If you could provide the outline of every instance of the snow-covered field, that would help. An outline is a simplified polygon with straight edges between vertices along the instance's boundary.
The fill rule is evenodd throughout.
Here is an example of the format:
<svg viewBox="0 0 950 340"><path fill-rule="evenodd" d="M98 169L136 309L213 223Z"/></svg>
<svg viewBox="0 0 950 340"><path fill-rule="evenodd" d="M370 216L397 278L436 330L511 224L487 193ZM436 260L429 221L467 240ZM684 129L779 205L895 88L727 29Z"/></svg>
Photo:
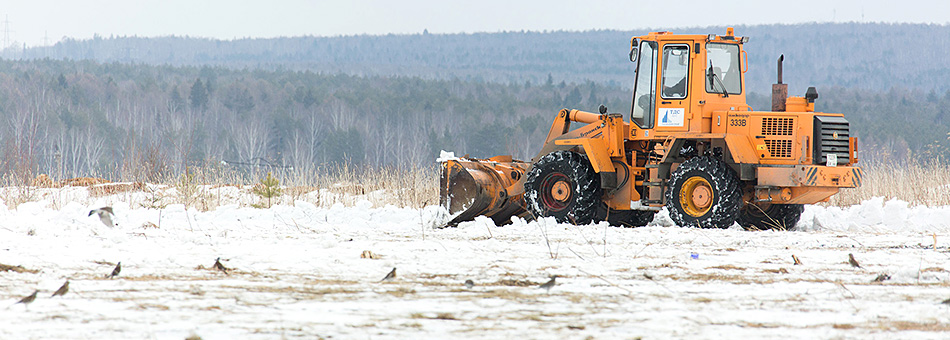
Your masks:
<svg viewBox="0 0 950 340"><path fill-rule="evenodd" d="M92 198L66 189L10 209L0 206L0 265L22 266L23 272L0 270L0 339L280 339L439 339L462 338L495 339L657 339L826 338L941 339L950 335L950 306L940 303L950 297L950 207L908 207L906 203L876 199L846 209L808 206L800 224L789 232L689 229L674 227L662 212L649 227L628 229L600 225L572 226L544 220L495 228L487 218L446 229L432 228L447 219L439 208L374 207L367 201L324 208L302 201L262 209L224 204L207 213L177 205L146 209L130 194ZM109 229L88 211L106 205L113 205L119 227ZM229 276L210 268L218 256L231 271ZM65 296L49 297L68 278L71 290ZM28 306L14 303L38 289L38 298ZM557 285L547 292L537 286L558 274ZM123 269L117 278L105 278L120 260ZM393 281L379 282L395 266L398 275ZM849 252L862 267L848 265ZM476 284L469 290L462 283L469 278ZM882 282L871 282L881 274L890 276ZM792 254L802 262L793 265Z"/></svg>

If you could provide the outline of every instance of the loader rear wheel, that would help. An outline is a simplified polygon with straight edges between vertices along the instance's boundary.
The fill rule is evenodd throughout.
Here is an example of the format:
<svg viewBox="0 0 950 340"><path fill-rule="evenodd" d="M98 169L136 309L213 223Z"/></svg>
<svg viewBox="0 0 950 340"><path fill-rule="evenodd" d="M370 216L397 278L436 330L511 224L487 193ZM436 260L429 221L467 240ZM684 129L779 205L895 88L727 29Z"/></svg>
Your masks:
<svg viewBox="0 0 950 340"><path fill-rule="evenodd" d="M793 228L800 219L804 206L800 204L764 204L760 205L754 204L746 204L740 211L738 223L747 230L766 230L770 229L785 230Z"/></svg>
<svg viewBox="0 0 950 340"><path fill-rule="evenodd" d="M728 228L737 220L742 203L739 182L733 170L720 160L706 156L692 158L680 164L672 174L666 194L668 210L671 218L677 225L685 227Z"/></svg>
<svg viewBox="0 0 950 340"><path fill-rule="evenodd" d="M526 175L525 184L525 198L528 210L539 217L553 216L559 223L588 224L593 220L602 195L602 190L600 186L600 177L593 169L586 156L570 151L556 151L543 156Z"/></svg>

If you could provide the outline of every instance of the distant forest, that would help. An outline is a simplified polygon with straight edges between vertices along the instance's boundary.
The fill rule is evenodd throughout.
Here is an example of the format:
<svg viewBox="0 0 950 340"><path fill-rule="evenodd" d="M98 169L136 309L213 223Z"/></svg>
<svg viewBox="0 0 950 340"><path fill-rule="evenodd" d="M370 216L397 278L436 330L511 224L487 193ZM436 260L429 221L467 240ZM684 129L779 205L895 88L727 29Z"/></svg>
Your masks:
<svg viewBox="0 0 950 340"><path fill-rule="evenodd" d="M0 113L8 123L1 126L0 172L27 170L70 177L94 173L112 177L141 176L152 177L181 172L189 166L216 164L292 167L305 170L334 162L376 165L415 165L433 162L441 150L457 150L481 157L505 153L528 159L537 149L559 107L594 109L602 103L620 108L626 104L627 91L591 83L579 84L554 83L513 85L451 80L424 80L417 77L325 75L304 71L272 71L139 65L82 61L31 60L0 62Z"/></svg>
<svg viewBox="0 0 950 340"><path fill-rule="evenodd" d="M262 39L227 41L187 38L100 38L84 41L66 40L52 47L3 51L8 57L0 62L0 113L8 124L0 125L0 172L46 173L59 178L95 174L111 178L149 178L178 174L190 166L218 165L310 169L341 163L402 166L432 163L441 149L482 158L507 153L526 160L536 153L557 110L567 107L593 111L603 103L613 112L629 113L631 65L627 59L629 39L635 32L594 31L584 32L517 33ZM845 113L861 141L861 158L875 161L946 160L950 153L950 83L944 58L950 51L948 26L863 24L739 26L736 34L749 36L749 102L756 110L769 108L768 87L774 80L775 57L786 54L785 79L792 95L800 95L809 84L819 86L818 111ZM675 30L692 33L724 33L724 28ZM928 40L912 46L897 43L912 38Z"/></svg>
<svg viewBox="0 0 950 340"><path fill-rule="evenodd" d="M40 59L44 58L180 66L218 66L236 69L309 70L318 73L391 76L396 75L438 79L508 83L543 83L549 74L559 81L581 83L589 81L614 87L631 87L633 70L627 56L631 37L653 31L695 34L725 34L725 27L694 27L690 28L662 28L641 31L527 32L404 35L243 39L228 41L182 37L99 37L89 40L64 40L50 47L5 50L3 56L7 59ZM942 93L950 89L950 65L945 61L950 52L950 25L845 23L742 26L734 27L737 35L751 37L746 47L750 65L747 88L750 92L768 93L775 78L775 63L780 54L785 54L785 82L790 84L790 93L802 94L809 85L820 89L836 86L882 91L898 88L933 90Z"/></svg>

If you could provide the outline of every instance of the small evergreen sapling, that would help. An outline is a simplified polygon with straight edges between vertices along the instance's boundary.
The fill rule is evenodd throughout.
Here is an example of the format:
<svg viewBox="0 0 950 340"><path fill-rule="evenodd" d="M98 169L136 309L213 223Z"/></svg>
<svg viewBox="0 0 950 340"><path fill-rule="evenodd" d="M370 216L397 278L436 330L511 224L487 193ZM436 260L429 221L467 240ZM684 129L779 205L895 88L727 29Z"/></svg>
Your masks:
<svg viewBox="0 0 950 340"><path fill-rule="evenodd" d="M270 208L272 205L272 200L279 197L281 194L281 190L279 186L279 180L272 176L270 172L268 172L266 177L260 180L261 181L252 188L253 193L261 197L262 203L254 206L260 208ZM266 199L266 207L264 202Z"/></svg>

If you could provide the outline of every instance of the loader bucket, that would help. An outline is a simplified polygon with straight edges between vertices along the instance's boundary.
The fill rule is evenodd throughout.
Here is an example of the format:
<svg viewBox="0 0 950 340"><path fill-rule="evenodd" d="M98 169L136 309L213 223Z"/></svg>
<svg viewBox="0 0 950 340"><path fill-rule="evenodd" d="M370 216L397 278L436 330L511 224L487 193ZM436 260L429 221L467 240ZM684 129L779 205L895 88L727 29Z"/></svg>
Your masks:
<svg viewBox="0 0 950 340"><path fill-rule="evenodd" d="M447 209L452 218L448 223L450 227L464 221L471 221L477 216L483 215L492 219L496 225L508 224L512 216L520 216L525 214L523 194L524 175L530 163L514 160L509 156L499 156L484 160L459 158L441 161L440 192L440 205Z"/></svg>

